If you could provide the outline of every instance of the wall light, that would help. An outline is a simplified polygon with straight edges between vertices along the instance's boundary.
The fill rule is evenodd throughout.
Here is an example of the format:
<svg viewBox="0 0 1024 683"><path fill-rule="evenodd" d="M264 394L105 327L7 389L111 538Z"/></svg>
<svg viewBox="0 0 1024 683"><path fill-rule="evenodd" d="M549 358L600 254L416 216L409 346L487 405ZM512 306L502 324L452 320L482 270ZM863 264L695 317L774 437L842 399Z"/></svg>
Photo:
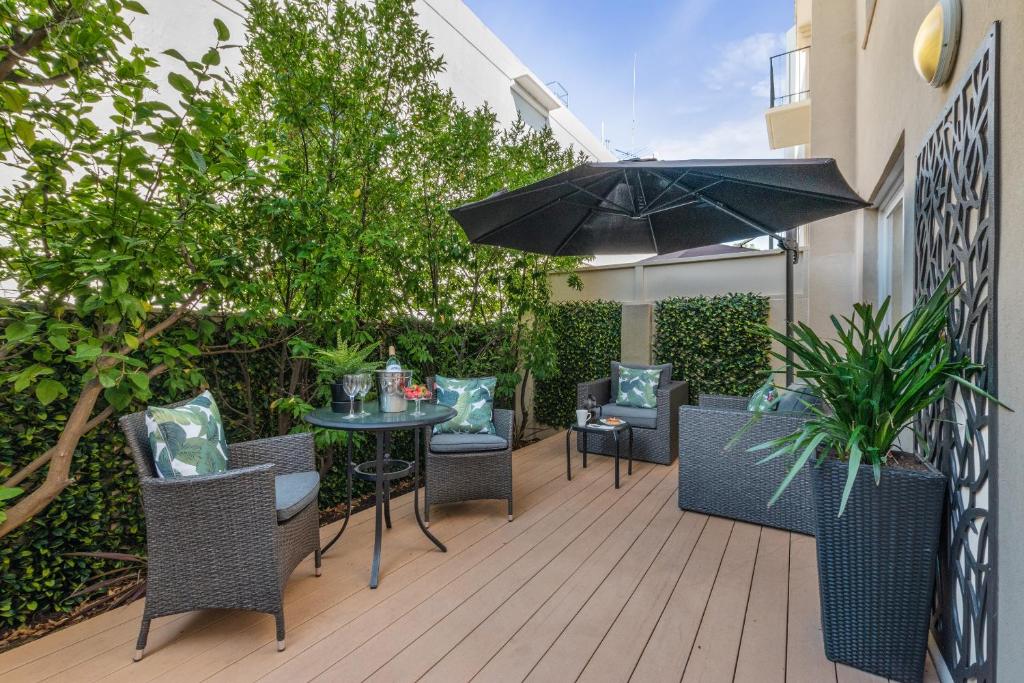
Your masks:
<svg viewBox="0 0 1024 683"><path fill-rule="evenodd" d="M933 87L941 87L951 76L958 49L961 29L961 0L940 0L925 17L916 35L913 48L914 63L919 75Z"/></svg>

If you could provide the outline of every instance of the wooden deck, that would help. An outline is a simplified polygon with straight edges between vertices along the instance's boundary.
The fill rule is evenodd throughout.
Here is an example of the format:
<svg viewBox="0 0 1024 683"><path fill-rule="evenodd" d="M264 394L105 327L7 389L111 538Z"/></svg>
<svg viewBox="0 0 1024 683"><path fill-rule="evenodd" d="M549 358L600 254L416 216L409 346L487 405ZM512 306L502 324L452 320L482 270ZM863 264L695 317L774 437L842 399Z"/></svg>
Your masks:
<svg viewBox="0 0 1024 683"><path fill-rule="evenodd" d="M613 489L610 458L594 457L585 471L574 457L574 481L565 481L563 437L556 436L515 453L516 520L508 524L502 502L480 502L435 508L432 528L450 551L439 553L415 527L409 495L394 500L394 528L385 533L381 586L375 591L367 587L373 525L372 510L355 515L344 537L324 558L323 576L315 579L311 559L295 571L286 591L287 650L275 652L273 618L253 613L212 611L155 620L144 660L131 663L142 606L141 600L0 655L0 680L11 681L359 681L706 681L845 683L883 680L825 660L821 644L813 538L678 510L676 499L677 468L638 464L619 490ZM336 526L321 531L329 539Z"/></svg>

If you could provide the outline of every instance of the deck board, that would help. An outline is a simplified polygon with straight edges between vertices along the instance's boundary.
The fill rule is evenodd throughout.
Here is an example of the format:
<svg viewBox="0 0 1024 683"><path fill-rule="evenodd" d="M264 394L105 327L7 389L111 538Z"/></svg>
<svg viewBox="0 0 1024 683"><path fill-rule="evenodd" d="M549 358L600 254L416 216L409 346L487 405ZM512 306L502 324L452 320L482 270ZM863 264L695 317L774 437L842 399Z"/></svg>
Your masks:
<svg viewBox="0 0 1024 683"><path fill-rule="evenodd" d="M816 682L861 683L885 680L827 661L821 648L814 538L679 510L675 501L676 468L639 463L617 491L612 485L612 459L594 456L587 469L576 466L572 483L564 478L564 436L556 436L515 452L513 459L517 516L508 524L502 502L482 501L434 508L431 527L450 549L441 554L420 534L412 518L412 496L393 500L394 528L385 533L381 585L376 591L366 586L372 542L373 511L355 514L342 540L325 555L323 577L312 577L312 560L299 565L285 592L287 650L276 653L273 619L265 615L230 611L193 613L155 620L144 660L131 663L143 602L125 606L0 654L0 678L7 681L414 681L661 681ZM321 529L323 540L332 537L340 521ZM930 665L925 680L938 680Z"/></svg>

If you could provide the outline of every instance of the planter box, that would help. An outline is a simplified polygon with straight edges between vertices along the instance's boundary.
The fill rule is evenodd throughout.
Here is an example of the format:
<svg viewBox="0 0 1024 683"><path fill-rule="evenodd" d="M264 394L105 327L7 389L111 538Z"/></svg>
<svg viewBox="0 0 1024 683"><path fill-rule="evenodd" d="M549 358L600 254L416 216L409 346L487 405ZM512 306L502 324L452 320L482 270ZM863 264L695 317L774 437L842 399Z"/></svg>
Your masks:
<svg viewBox="0 0 1024 683"><path fill-rule="evenodd" d="M937 550L947 478L930 466L921 470L894 467L882 468L881 483L876 487L870 466L862 465L843 516L837 517L847 473L847 463L829 457L820 467L812 467L812 491L814 496L822 623L826 656L831 660L903 682L922 681L932 603Z"/></svg>

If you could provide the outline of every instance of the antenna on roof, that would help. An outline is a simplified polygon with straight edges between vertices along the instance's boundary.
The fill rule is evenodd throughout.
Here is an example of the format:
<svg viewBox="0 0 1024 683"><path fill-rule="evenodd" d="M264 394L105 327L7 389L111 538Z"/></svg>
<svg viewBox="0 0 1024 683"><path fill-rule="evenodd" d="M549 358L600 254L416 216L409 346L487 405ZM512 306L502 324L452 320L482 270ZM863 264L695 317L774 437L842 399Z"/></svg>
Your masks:
<svg viewBox="0 0 1024 683"><path fill-rule="evenodd" d="M637 72L637 53L634 51L633 67L632 100L632 116L630 149L636 148L635 147L636 115L636 94Z"/></svg>

